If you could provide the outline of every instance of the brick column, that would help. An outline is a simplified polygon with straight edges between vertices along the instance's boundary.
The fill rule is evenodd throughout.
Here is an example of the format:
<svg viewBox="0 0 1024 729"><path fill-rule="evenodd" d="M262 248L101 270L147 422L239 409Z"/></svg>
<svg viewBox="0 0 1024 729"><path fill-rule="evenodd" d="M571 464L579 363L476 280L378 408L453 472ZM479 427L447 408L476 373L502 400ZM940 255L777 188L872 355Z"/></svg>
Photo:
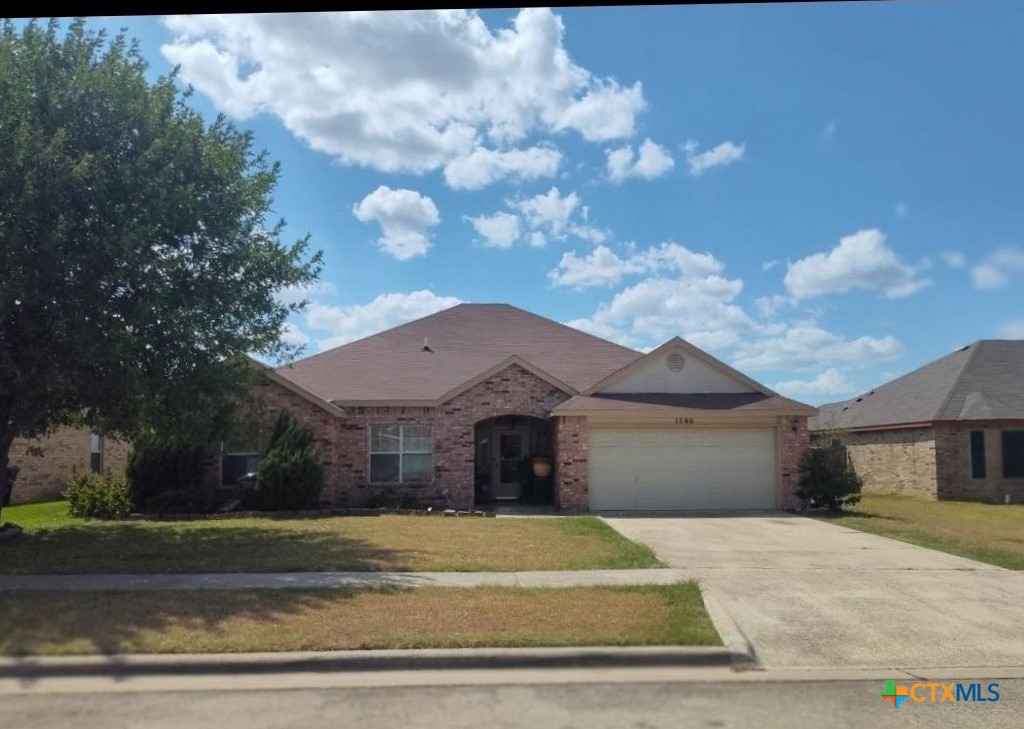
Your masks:
<svg viewBox="0 0 1024 729"><path fill-rule="evenodd" d="M568 511L589 511L588 474L588 430L585 417L570 416L555 418L556 461L555 466L555 488L554 501L557 508Z"/></svg>

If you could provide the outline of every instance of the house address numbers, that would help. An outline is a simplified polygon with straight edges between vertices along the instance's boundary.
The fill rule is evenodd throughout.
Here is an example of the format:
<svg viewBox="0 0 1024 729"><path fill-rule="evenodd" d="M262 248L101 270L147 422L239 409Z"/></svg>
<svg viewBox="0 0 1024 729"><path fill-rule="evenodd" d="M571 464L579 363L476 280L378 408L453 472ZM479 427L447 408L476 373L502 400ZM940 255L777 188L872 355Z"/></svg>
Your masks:
<svg viewBox="0 0 1024 729"><path fill-rule="evenodd" d="M691 417L676 417L675 420L675 424L680 425L689 425L694 424L695 420Z"/></svg>

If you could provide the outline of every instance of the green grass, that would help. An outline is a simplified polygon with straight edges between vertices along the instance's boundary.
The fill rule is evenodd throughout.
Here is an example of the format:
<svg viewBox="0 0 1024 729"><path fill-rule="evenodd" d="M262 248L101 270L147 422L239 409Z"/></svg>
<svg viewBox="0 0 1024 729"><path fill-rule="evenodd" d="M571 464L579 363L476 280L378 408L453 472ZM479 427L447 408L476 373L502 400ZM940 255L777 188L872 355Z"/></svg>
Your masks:
<svg viewBox="0 0 1024 729"><path fill-rule="evenodd" d="M929 501L907 497L884 495L867 495L845 515L820 517L830 522L1015 570L1024 570L1024 505L999 505L952 501Z"/></svg>
<svg viewBox="0 0 1024 729"><path fill-rule="evenodd" d="M416 588L400 590L299 590L201 591L189 593L143 592L19 592L6 594L0 605L0 655L60 655L102 653L184 653L360 649L617 645L721 645L695 582L663 586L548 588Z"/></svg>
<svg viewBox="0 0 1024 729"><path fill-rule="evenodd" d="M628 569L662 566L648 547L629 541L595 517L489 519L466 517L411 516L339 517L308 519L271 519L263 518L153 522L110 522L78 519L67 515L65 502L13 506L4 510L3 519L23 525L27 533L17 542L0 543L0 574L61 574L94 572L149 573L337 571L486 571Z"/></svg>

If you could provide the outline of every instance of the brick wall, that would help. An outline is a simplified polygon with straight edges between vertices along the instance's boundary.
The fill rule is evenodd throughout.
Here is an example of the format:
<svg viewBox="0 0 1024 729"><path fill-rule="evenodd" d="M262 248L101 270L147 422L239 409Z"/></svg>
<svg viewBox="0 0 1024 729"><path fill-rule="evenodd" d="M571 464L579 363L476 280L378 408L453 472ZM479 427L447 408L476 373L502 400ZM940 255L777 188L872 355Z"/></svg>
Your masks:
<svg viewBox="0 0 1024 729"><path fill-rule="evenodd" d="M334 491L334 504L357 507L366 504L374 494L389 488L398 493L411 495L423 504L442 505L441 489L448 488L453 505L460 507L472 506L474 499L475 425L482 420L503 415L521 415L548 419L553 408L568 399L568 395L520 366L514 364L435 408L411 407L381 407L347 408L340 436L338 483ZM425 423L431 425L434 444L434 479L430 482L396 485L372 484L368 482L368 426L375 423Z"/></svg>
<svg viewBox="0 0 1024 729"><path fill-rule="evenodd" d="M784 418L779 431L780 449L780 470L781 486L778 507L786 509L796 508L799 504L799 500L796 496L799 478L799 466L804 454L809 447L810 442L807 417Z"/></svg>
<svg viewBox="0 0 1024 729"><path fill-rule="evenodd" d="M585 511L589 509L588 474L588 427L584 416L556 417L555 426L556 453L555 472L555 506L561 510L572 511Z"/></svg>
<svg viewBox="0 0 1024 729"><path fill-rule="evenodd" d="M1013 503L1024 503L1024 478L1003 478L1002 443L1002 430L1024 430L1024 419L1018 423L1002 423L998 426L970 426L955 424L941 424L936 426L935 433L937 460L937 493L939 499L962 499L1002 503L1008 493ZM986 479L976 479L971 476L969 434L971 430L981 430L985 433Z"/></svg>
<svg viewBox="0 0 1024 729"><path fill-rule="evenodd" d="M932 499L936 498L936 444L935 431L929 427L867 432L845 433L844 438L855 470L863 481L862 492L899 494Z"/></svg>
<svg viewBox="0 0 1024 729"><path fill-rule="evenodd" d="M60 499L70 477L76 470L90 470L90 430L83 428L60 427L49 435L39 439L15 439L10 452L10 463L18 467L19 471L12 494L11 503L22 503ZM102 468L123 477L129 444L105 436L102 442ZM32 446L42 449L42 455L30 455L29 450Z"/></svg>

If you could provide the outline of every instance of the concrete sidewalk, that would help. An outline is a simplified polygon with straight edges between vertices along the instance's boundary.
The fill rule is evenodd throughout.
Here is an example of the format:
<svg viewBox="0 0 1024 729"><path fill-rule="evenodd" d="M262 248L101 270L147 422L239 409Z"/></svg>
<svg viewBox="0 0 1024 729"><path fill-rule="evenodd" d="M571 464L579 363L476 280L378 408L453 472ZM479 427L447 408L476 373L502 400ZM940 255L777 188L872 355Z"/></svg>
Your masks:
<svg viewBox="0 0 1024 729"><path fill-rule="evenodd" d="M674 569L639 569L632 570L541 571L507 572L378 572L254 573L21 575L0 575L0 592L22 590L119 591L176 590L285 589L415 587L429 586L444 587L468 587L491 586L518 587L567 587L619 585L667 585L688 579Z"/></svg>

